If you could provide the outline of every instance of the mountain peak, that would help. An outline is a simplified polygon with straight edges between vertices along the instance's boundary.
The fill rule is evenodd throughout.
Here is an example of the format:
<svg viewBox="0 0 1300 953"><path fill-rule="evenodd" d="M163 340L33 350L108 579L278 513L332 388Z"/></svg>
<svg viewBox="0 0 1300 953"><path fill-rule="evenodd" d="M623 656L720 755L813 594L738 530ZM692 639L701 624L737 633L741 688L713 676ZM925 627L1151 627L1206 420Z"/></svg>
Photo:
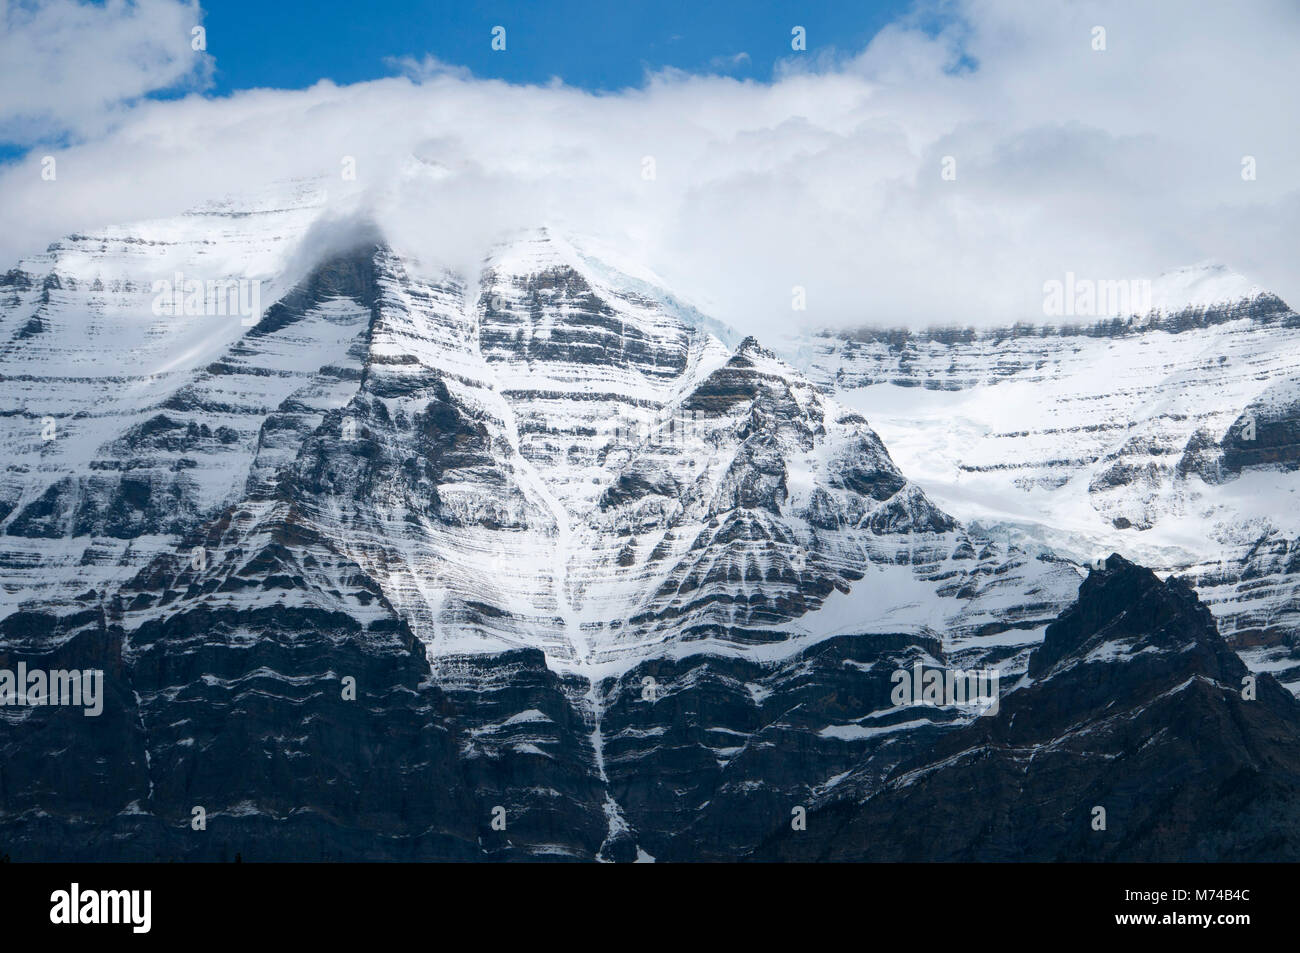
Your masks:
<svg viewBox="0 0 1300 953"><path fill-rule="evenodd" d="M1047 627L1043 643L1032 655L1028 666L1031 676L1038 677L1070 659L1079 660L1112 651L1179 650L1191 644L1219 640L1212 616L1190 587L1176 576L1162 582L1152 570L1135 564L1116 553L1111 555L1100 569L1092 571L1080 586L1078 600Z"/></svg>
<svg viewBox="0 0 1300 953"><path fill-rule="evenodd" d="M1260 287L1241 274L1230 269L1224 264L1212 261L1204 261L1163 273L1152 282L1151 308L1153 312L1174 314L1191 309L1203 309L1232 304L1254 298L1263 293Z"/></svg>
<svg viewBox="0 0 1300 953"><path fill-rule="evenodd" d="M744 338L736 348L735 352L736 356L750 356L768 360L776 360L774 353L761 345L755 336L749 335Z"/></svg>

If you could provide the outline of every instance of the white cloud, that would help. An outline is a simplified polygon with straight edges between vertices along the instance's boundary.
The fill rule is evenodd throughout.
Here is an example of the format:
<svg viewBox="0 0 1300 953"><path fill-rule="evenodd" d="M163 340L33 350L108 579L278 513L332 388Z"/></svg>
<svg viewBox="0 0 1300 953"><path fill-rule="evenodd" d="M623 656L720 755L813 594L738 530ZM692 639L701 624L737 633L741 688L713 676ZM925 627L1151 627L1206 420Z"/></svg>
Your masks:
<svg viewBox="0 0 1300 953"><path fill-rule="evenodd" d="M198 3L170 0L109 0L101 5L65 0L47 0L34 4L0 0L0 140L27 142L69 135L78 137L102 132L117 114L120 106L148 93L187 85L202 86L210 74L212 61L206 52L194 51L192 30L202 24Z"/></svg>
<svg viewBox="0 0 1300 953"><path fill-rule="evenodd" d="M406 76L345 87L324 83L303 91L255 90L227 98L138 103L109 134L59 153L59 181L41 182L36 156L0 173L0 255L8 261L70 231L176 212L209 197L317 175L329 182L333 215L366 209L395 243L422 255L470 269L499 232L543 224L599 239L658 272L679 293L741 330L774 335L800 319L817 324L1042 321L1042 284L1067 272L1097 279L1150 277L1195 261L1220 260L1300 304L1291 251L1300 237L1300 69L1293 52L1300 38L1300 13L1288 0L1260 0L1217 9L1171 1L1078 3L966 0L941 6L952 25L935 37L903 21L880 33L865 51L792 54L771 84L666 71L617 94L591 94L560 85L522 87L473 77L433 61L401 63ZM340 158L357 158L357 183L339 182ZM789 309L794 284L807 288L807 313ZM1258 180L1241 180L1242 156L1256 157ZM1095 25L1108 31L1105 52L1090 48ZM944 156L955 159L956 180L940 177ZM655 179L642 178L645 156L654 157Z"/></svg>
<svg viewBox="0 0 1300 953"><path fill-rule="evenodd" d="M727 72L735 70L750 63L752 58L746 51L740 53L719 55L711 58L709 62L710 70L718 72Z"/></svg>

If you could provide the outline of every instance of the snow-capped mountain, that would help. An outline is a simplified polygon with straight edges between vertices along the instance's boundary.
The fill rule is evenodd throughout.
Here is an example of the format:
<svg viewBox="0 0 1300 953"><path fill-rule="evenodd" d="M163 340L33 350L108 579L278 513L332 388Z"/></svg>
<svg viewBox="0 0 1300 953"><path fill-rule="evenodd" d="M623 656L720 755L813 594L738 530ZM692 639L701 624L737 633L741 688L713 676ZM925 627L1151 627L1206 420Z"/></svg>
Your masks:
<svg viewBox="0 0 1300 953"><path fill-rule="evenodd" d="M4 381L12 407L2 441L11 460L0 581L8 607L72 609L175 569L171 585L199 586L208 604L247 601L227 580L241 573L251 540L291 515L333 542L340 558L372 579L433 657L532 646L557 666L614 672L680 641L751 647L833 635L852 610L832 599L826 622L795 622L865 576L877 625L966 633L1005 615L1006 597L934 598L967 586L965 554L975 546L899 472L863 417L839 406L752 339L724 341L728 333L654 286L615 271L544 229L495 249L473 282L371 241L323 259L256 318L156 313L155 275L199 274L213 251L169 222L139 229L171 239L79 236L8 273ZM221 279L258 269L257 249L304 233L298 209L260 213L208 211L189 224L197 235L234 216L224 236L248 249L238 269L223 266ZM283 595L355 612L344 583L319 566L312 595ZM142 597L137 612L157 615L154 599Z"/></svg>
<svg viewBox="0 0 1300 953"><path fill-rule="evenodd" d="M1008 534L982 511L960 520L926 488L939 463L897 430L882 443L875 420L899 420L898 402L872 407L871 354L888 364L888 343L836 341L820 338L788 360L711 322L648 275L608 261L580 239L542 228L501 241L470 275L393 242L380 222L326 220L309 184L281 194L214 204L185 217L73 236L9 270L0 283L0 439L8 473L0 508L0 650L9 664L105 669L104 714L93 721L61 707L5 708L0 726L0 839L14 857L160 857L720 859L748 856L801 810L870 797L891 771L981 717L967 705L898 706L890 674L919 665L996 669L1007 686L1024 678L1049 626L1073 600L1085 571L1045 534ZM1188 470L1212 488L1257 465L1223 444L1187 448ZM1291 328L1288 313L1261 295L1246 314L1202 317L1209 334L1244 322ZM962 393L1025 370L985 379L973 351L960 388L889 388L913 395ZM1182 312L1156 332L1178 340L1193 327ZM194 279L233 291L220 309ZM1260 403L1261 441L1274 424ZM1033 338L1045 349L1073 338ZM891 438L909 455L896 466Z"/></svg>
<svg viewBox="0 0 1300 953"><path fill-rule="evenodd" d="M1300 319L1287 304L1220 267L1204 266L1175 273L1155 283L1155 310L1146 314L1064 326L826 333L790 343L789 354L828 392L849 406L870 409L872 422L901 468L954 517L1023 545L1033 539L1072 559L1088 560L1117 550L1160 571L1186 575L1217 618L1219 628L1255 670L1269 671L1300 691L1300 519Z"/></svg>

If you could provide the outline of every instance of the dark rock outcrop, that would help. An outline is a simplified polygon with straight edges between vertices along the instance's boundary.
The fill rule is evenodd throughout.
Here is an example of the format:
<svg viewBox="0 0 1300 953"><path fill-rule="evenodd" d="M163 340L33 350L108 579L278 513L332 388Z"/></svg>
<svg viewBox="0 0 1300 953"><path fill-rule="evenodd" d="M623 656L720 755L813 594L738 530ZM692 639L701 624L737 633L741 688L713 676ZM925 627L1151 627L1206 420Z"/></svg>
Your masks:
<svg viewBox="0 0 1300 953"><path fill-rule="evenodd" d="M880 788L865 799L830 801L809 814L806 831L781 831L754 854L759 859L910 861L1292 861L1300 857L1300 703L1268 675L1252 676L1219 636L1209 613L1186 584L1174 577L1164 583L1149 571L1114 555L1082 584L1078 601L1048 628L1044 643L1031 658L1027 680L1003 698L999 712L941 738L933 749L896 767Z"/></svg>

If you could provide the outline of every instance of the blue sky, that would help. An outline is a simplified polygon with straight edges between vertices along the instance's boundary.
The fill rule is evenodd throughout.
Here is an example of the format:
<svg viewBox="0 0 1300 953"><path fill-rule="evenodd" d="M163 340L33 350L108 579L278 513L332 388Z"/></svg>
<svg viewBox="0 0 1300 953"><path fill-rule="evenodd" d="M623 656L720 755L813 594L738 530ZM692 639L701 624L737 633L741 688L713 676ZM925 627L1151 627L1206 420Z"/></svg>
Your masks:
<svg viewBox="0 0 1300 953"><path fill-rule="evenodd" d="M705 4L698 0L510 2L476 0L398 4L343 2L289 3L242 0L221 0L204 5L209 51L216 59L215 93L256 87L303 88L323 78L347 84L393 74L387 58L433 56L446 63L469 68L475 76L538 84L557 76L567 84L591 90L612 90L641 84L645 71L670 67L692 72L725 72L734 76L769 80L776 60L790 54L791 27L805 26L810 53L830 47L858 52L880 29L912 5L904 0L850 0L832 3L805 3L774 0L727 0ZM491 50L491 29L498 24L506 28L506 52Z"/></svg>
<svg viewBox="0 0 1300 953"><path fill-rule="evenodd" d="M321 0L312 3L257 0L217 0L201 4L213 74L202 95L219 96L254 88L303 89L325 78L342 85L391 76L401 70L394 60L434 58L447 65L466 68L477 78L536 84L559 79L568 85L590 91L611 91L642 86L646 73L667 68L770 82L777 59L791 56L791 29L804 26L809 56L858 53L879 30L915 6L910 0L848 0L813 4L779 0L723 0L705 5L695 0L600 2L593 0L553 0L545 3L514 0L358 4L352 0ZM63 147L77 139L40 123L0 129L0 165L19 160L35 147ZM181 87L160 87L144 94L145 99L174 99L194 91L189 81ZM180 21L169 26L176 50L189 54L189 30ZM506 27L506 51L492 49L492 29ZM103 0L83 0L83 6L104 10Z"/></svg>

